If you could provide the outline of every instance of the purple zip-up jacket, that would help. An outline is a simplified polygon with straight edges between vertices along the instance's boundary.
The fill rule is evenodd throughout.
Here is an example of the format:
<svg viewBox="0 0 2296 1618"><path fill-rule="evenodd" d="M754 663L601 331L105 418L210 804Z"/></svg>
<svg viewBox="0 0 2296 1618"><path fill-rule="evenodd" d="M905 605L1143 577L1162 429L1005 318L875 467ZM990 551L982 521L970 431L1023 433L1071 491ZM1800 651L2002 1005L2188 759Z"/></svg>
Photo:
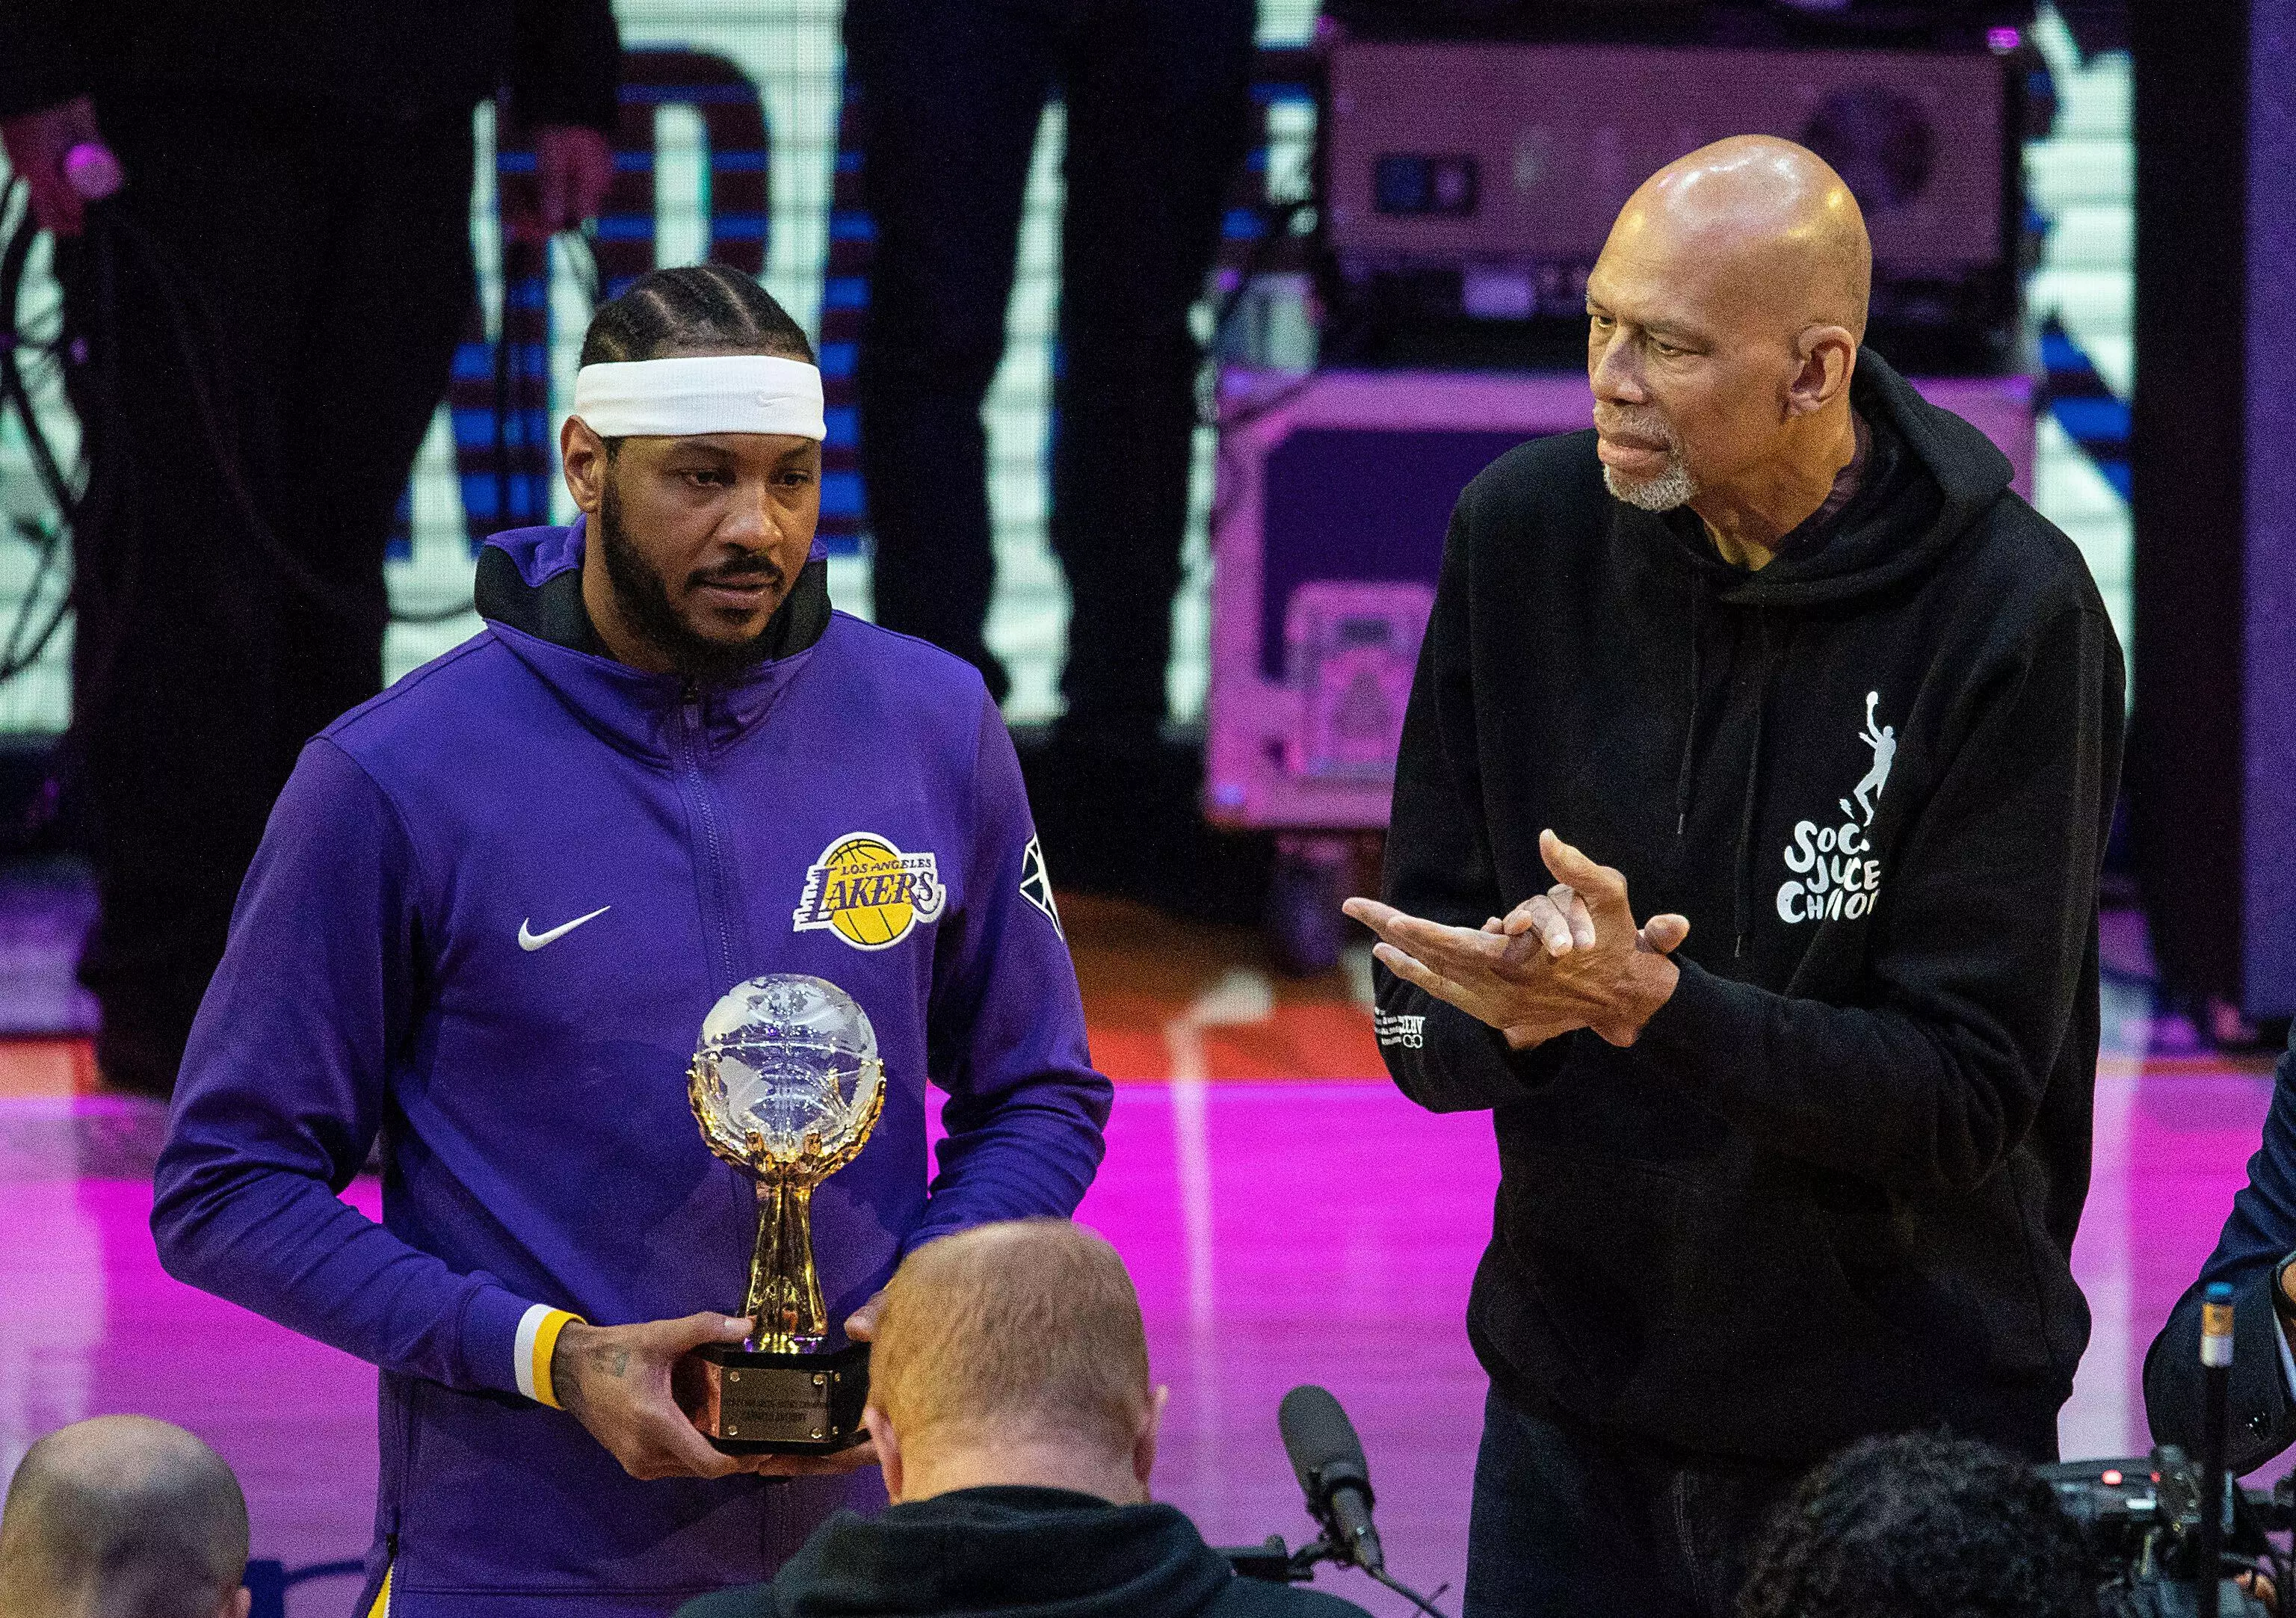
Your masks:
<svg viewBox="0 0 2296 1618"><path fill-rule="evenodd" d="M886 1066L886 1105L865 1150L814 1197L814 1241L833 1321L866 1299L921 1241L990 1220L1072 1212L1098 1165L1111 1088L1090 1065L1078 986L1044 880L1018 764L995 705L967 663L828 609L816 560L783 610L811 620L748 677L700 692L604 658L578 604L582 525L504 534L480 568L487 628L338 721L307 747L272 816L192 1038L157 1174L153 1233L171 1274L381 1367L381 1487L365 1613L389 1570L392 1614L663 1614L696 1593L764 1578L845 1495L843 1480L634 1481L571 1416L530 1397L535 1318L562 1310L608 1325L740 1309L756 1217L751 1182L709 1154L688 1108L685 1077L703 1016L727 987L761 973L812 973L843 986L870 1015ZM387 1146L381 1226L337 1199L380 1132ZM947 1092L938 1172L927 1186L927 1079ZM856 833L883 845L824 859Z"/></svg>

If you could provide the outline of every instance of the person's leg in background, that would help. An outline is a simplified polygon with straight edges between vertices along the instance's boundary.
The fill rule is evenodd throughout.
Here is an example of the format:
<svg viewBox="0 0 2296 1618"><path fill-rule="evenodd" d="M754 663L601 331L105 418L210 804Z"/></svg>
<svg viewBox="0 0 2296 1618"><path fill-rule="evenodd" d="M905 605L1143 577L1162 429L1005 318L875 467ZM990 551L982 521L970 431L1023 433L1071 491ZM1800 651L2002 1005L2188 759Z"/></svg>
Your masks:
<svg viewBox="0 0 2296 1618"><path fill-rule="evenodd" d="M1067 660L1062 678L1063 739L1092 737L1119 748L1152 745L1165 713L1172 600L1180 579L1201 349L1188 324L1217 251L1229 185L1250 145L1255 9L1250 0L1113 0L1092 8L1064 51L1068 145L1051 535L1072 597Z"/></svg>
<svg viewBox="0 0 2296 1618"><path fill-rule="evenodd" d="M929 640L975 663L1000 702L1008 678L982 637L995 577L981 407L1002 357L1026 180L1052 72L1054 18L1063 0L852 0L844 22L849 72L862 86L863 175L875 231L869 302L857 364L860 455L873 552L873 614L879 624Z"/></svg>
<svg viewBox="0 0 2296 1618"><path fill-rule="evenodd" d="M1485 1425L1475 1472L1462 1618L1538 1618L1566 1614L1583 1618L1693 1618L1698 1611L1669 1557L1659 1547L1653 1519L1663 1507L1646 1478L1577 1426L1521 1406L1493 1390L1487 1400Z"/></svg>
<svg viewBox="0 0 2296 1618"><path fill-rule="evenodd" d="M1672 1470L1676 1526L1681 1557L1701 1611L1713 1618L1729 1618L1737 1611L1737 1598L1751 1569L1752 1555L1775 1511L1789 1498L1805 1468L1790 1465L1706 1458L1677 1462Z"/></svg>
<svg viewBox="0 0 2296 1618"><path fill-rule="evenodd" d="M1542 1618L1564 1613L1587 1618L1728 1618L1748 1569L1748 1553L1772 1510L1791 1491L1800 1470L1789 1465L1685 1456L1605 1433L1554 1410L1533 1408L1493 1390L1487 1400L1485 1428L1476 1466L1462 1618Z"/></svg>
<svg viewBox="0 0 2296 1618"><path fill-rule="evenodd" d="M1193 799L1196 767L1189 753L1162 746L1173 600L1180 579L1201 351L1187 323L1216 252L1229 184L1249 145L1255 7L1247 0L1108 0L1080 10L1062 48L1067 125L1059 368L1055 383L1050 540L1065 572L1071 606L1061 689L1065 709L1030 781L1054 871L1071 882L1189 908L1210 873Z"/></svg>
<svg viewBox="0 0 2296 1618"><path fill-rule="evenodd" d="M99 885L100 910L79 972L102 1008L96 1063L109 1083L163 1095L171 1087L191 1021L221 949L232 905L271 804L277 571L219 469L215 439L227 445L247 492L275 531L281 521L274 412L309 308L331 158L316 111L143 92L99 103L99 121L127 171L127 189L110 203L132 230L88 238L63 267L72 322L91 341L91 359L72 376L73 398L90 430L96 521L75 535L74 719L64 776L83 818Z"/></svg>
<svg viewBox="0 0 2296 1618"><path fill-rule="evenodd" d="M381 688L383 630L389 606L382 564L398 501L440 398L475 295L470 221L473 156L471 113L457 110L409 120L359 116L347 122L324 263L281 404L287 516L281 538L328 590L327 601L289 591L280 603L275 668L277 684L271 757L275 792L309 737Z"/></svg>

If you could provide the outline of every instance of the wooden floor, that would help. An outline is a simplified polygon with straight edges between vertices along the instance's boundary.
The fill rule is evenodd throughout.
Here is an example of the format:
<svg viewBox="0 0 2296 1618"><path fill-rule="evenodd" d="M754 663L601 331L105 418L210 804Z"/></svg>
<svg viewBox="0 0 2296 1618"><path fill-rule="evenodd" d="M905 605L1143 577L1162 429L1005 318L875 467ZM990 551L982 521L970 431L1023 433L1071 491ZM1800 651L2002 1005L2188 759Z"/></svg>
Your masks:
<svg viewBox="0 0 2296 1618"><path fill-rule="evenodd" d="M1460 1326L1468 1283L1488 1229L1496 1162L1484 1116L1433 1117L1404 1102L1382 1078L1361 998L1363 964L1305 983L1274 978L1250 933L1186 925L1127 905L1064 899L1100 1063L1121 1082L1104 1170L1080 1212L1124 1252L1144 1300L1157 1372L1173 1392L1157 1488L1223 1542L1308 1529L1275 1429L1275 1401L1295 1382L1319 1381L1341 1395L1365 1436L1393 1570L1424 1589L1463 1576L1467 1495L1484 1384ZM299 1565L357 1555L365 1544L374 1471L372 1369L168 1280L157 1268L148 1233L148 1173L163 1121L150 1104L95 1094L84 1045L54 1039L0 1045L0 1469L41 1433L88 1414L134 1409L178 1421L206 1435L239 1470L254 1511L256 1553ZM2152 1055L2144 1008L2124 987L2108 1003L2094 1184L2076 1261L2097 1314L2095 1338L2062 1426L2068 1455L2123 1453L2144 1443L2136 1379L2144 1346L2210 1244L2256 1139L2270 1088L2264 1064ZM1384 1614L1406 1609L1356 1578L1327 1573L1321 1583ZM348 1587L314 1583L293 1597L296 1614L342 1613ZM374 1182L358 1181L348 1199L376 1213Z"/></svg>

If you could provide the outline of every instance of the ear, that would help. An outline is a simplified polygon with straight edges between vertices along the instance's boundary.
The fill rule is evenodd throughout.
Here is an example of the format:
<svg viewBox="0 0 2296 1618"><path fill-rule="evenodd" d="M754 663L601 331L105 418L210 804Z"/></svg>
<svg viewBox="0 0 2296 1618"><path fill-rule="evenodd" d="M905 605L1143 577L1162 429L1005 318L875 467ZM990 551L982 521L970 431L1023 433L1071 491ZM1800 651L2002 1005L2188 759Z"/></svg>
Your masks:
<svg viewBox="0 0 2296 1618"><path fill-rule="evenodd" d="M1149 1406L1136 1428L1132 1454L1132 1470L1140 1487L1143 1502L1149 1499L1149 1485L1156 1458L1161 1423L1168 1400L1168 1387L1160 1384L1153 1391Z"/></svg>
<svg viewBox="0 0 2296 1618"><path fill-rule="evenodd" d="M594 517L602 505L606 470L606 449L603 439L580 418L570 415L562 428L561 445L564 484L580 511Z"/></svg>
<svg viewBox="0 0 2296 1618"><path fill-rule="evenodd" d="M1817 414L1847 393L1854 372L1858 346L1857 337L1843 326L1820 324L1805 329L1796 341L1797 369L1788 387L1786 404L1790 415L1805 416Z"/></svg>
<svg viewBox="0 0 2296 1618"><path fill-rule="evenodd" d="M226 1603L219 1614L219 1618L248 1618L251 1605L251 1590L242 1585Z"/></svg>
<svg viewBox="0 0 2296 1618"><path fill-rule="evenodd" d="M879 1464L890 1502L898 1504L902 1499L904 1461L898 1435L882 1409L873 1404L864 1409L863 1420L873 1441Z"/></svg>

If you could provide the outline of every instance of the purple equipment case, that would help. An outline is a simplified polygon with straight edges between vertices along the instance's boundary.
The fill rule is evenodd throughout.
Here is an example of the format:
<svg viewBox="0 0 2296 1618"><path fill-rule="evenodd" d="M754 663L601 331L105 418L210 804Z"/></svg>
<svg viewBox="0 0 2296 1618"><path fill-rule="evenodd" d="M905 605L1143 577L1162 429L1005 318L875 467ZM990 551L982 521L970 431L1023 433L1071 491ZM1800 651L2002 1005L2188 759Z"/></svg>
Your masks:
<svg viewBox="0 0 2296 1618"><path fill-rule="evenodd" d="M1214 515L1205 807L1210 819L1230 827L1345 834L1385 828L1403 709L1432 595L1449 506L1467 480L1514 442L1589 426L1592 398L1579 373L1492 374L1331 371L1311 375L1232 370L1224 376L1218 494ZM1982 429L2013 461L2017 491L2030 498L2034 439L2030 382L2020 376L1915 381L1923 395Z"/></svg>

